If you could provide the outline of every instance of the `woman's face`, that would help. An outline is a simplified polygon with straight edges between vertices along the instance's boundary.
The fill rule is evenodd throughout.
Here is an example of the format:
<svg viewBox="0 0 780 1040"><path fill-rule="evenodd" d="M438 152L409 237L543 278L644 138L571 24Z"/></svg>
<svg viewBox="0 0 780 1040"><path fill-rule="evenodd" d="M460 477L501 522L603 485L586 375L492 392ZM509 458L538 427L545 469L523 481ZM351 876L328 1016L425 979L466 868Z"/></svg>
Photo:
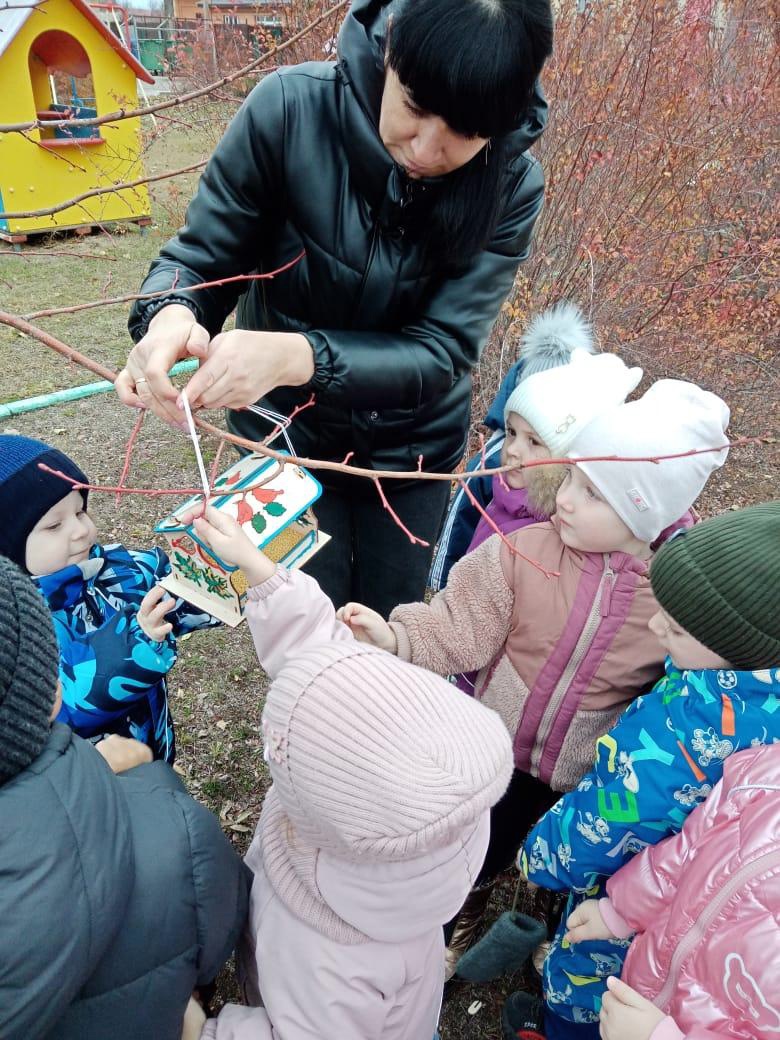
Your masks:
<svg viewBox="0 0 780 1040"><path fill-rule="evenodd" d="M486 138L466 137L453 131L444 120L434 114L422 111L416 106L391 67L387 65L379 119L379 133L385 147L395 162L404 167L408 176L413 179L442 176L452 172L469 162L488 142Z"/></svg>

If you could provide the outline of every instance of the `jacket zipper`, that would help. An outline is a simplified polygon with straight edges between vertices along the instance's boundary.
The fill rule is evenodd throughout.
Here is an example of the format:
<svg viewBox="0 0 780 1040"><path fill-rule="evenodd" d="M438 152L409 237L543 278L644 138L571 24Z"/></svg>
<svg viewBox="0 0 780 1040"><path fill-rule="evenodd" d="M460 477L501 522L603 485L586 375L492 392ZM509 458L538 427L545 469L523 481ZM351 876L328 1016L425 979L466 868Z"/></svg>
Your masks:
<svg viewBox="0 0 780 1040"><path fill-rule="evenodd" d="M600 625L601 619L608 616L611 605L614 573L610 565L609 553L603 554L604 568L588 617L575 647L554 689L537 731L529 765L538 772L539 763L555 717L568 692L571 682L594 639Z"/></svg>
<svg viewBox="0 0 780 1040"><path fill-rule="evenodd" d="M780 864L780 850L773 850L742 866L702 913L677 947L671 959L665 984L653 1002L661 1010L668 1006L672 993L677 983L677 977L682 963L692 950L701 940L708 927L734 892L753 876L757 875L769 865Z"/></svg>
<svg viewBox="0 0 780 1040"><path fill-rule="evenodd" d="M354 328L355 320L360 310L370 270L374 260L379 229L379 222L375 219L373 224L369 255L364 270L356 303L353 312L353 316L352 323Z"/></svg>

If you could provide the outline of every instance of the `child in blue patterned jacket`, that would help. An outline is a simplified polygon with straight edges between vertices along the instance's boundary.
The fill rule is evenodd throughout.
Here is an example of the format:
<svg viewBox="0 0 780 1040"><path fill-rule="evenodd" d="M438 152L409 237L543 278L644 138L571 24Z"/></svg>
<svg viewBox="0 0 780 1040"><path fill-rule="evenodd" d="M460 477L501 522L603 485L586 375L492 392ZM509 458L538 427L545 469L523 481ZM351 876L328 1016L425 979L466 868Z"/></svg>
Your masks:
<svg viewBox="0 0 780 1040"><path fill-rule="evenodd" d="M167 557L161 549L129 550L122 545L98 545L97 530L87 511L87 490L72 490L65 480L39 468L39 462L80 483L90 483L77 465L62 452L39 441L16 435L0 435L0 513L4 517L0 537L0 552L30 574L51 610L59 645L62 706L57 718L83 737L91 739L116 772L155 758L173 763L175 755L174 729L168 702L166 676L176 661L176 635L219 624L213 617L183 602L166 596L158 582L171 571Z"/></svg>
<svg viewBox="0 0 780 1040"><path fill-rule="evenodd" d="M650 568L651 585L661 608L649 624L667 652L665 675L650 692L631 703L612 730L598 740L594 770L542 817L530 833L519 858L520 869L533 883L555 890L570 890L568 909L544 966L545 1008L533 1008L530 995L514 993L503 1010L508 1033L535 1020L549 1040L564 1037L599 1037L598 1015L608 975L619 976L630 940L576 941L570 930L578 924L577 908L584 899L605 895L606 880L641 849L681 830L685 817L708 796L721 777L725 759L742 748L780 742L780 501L717 516L673 537L658 553ZM629 1030L625 1035L639 1038L641 1032ZM651 1037L652 1027L640 1036Z"/></svg>

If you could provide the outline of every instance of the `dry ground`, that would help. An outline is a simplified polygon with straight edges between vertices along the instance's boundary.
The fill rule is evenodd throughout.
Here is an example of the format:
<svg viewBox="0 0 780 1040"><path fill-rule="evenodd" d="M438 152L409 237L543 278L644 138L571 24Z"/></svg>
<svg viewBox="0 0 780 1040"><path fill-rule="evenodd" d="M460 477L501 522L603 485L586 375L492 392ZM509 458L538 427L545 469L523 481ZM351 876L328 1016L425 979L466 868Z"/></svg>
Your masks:
<svg viewBox="0 0 780 1040"><path fill-rule="evenodd" d="M179 755L177 765L193 794L216 812L239 851L247 847L268 781L257 730L267 681L256 661L245 627L193 635L179 644L179 661L171 677L173 713L177 724ZM133 291L158 248L171 232L170 213L180 207L180 196L163 187L155 200L156 224L143 236L136 230L79 239L64 236L38 241L19 255L0 254L0 306L17 314ZM113 483L118 475L134 416L120 406L112 393L0 420L0 431L21 433L47 440L74 457L96 483ZM93 377L58 357L38 343L0 326L0 403L93 381ZM777 496L776 446L769 443L734 452L728 466L712 481L699 506L705 515ZM185 434L168 429L152 417L146 423L135 452L130 481L145 486L167 487L190 486L197 480L193 454ZM110 367L120 367L128 348L126 306L116 306L40 321L41 326ZM443 1040L499 1040L501 1033L498 1015L503 995L519 984L519 979L507 979L500 985L458 988L445 1007L441 1030ZM129 495L117 507L112 496L92 494L91 506L102 541L122 540L132 547L154 542L153 524L167 512L164 500ZM187 164L201 156L188 134L179 139L169 136L150 153L149 168ZM512 897L509 878L493 902L496 914ZM229 971L222 979L221 993L230 995L232 984ZM484 1003L474 1016L466 1011L475 998Z"/></svg>

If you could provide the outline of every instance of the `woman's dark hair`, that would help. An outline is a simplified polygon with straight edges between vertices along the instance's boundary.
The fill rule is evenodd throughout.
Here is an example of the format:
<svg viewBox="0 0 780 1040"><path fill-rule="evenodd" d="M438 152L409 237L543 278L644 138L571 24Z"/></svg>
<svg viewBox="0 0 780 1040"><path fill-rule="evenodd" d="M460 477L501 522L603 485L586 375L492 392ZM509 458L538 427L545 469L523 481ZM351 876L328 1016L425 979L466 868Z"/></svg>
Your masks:
<svg viewBox="0 0 780 1040"><path fill-rule="evenodd" d="M553 18L549 0L406 0L394 14L388 35L386 59L416 106L443 119L452 130L465 136L489 138L492 146L446 178L446 188L438 192L424 230L424 247L431 260L452 269L460 266L486 245L493 233L502 202L501 187L504 158L502 138L522 124L532 102L536 80L552 50Z"/></svg>

